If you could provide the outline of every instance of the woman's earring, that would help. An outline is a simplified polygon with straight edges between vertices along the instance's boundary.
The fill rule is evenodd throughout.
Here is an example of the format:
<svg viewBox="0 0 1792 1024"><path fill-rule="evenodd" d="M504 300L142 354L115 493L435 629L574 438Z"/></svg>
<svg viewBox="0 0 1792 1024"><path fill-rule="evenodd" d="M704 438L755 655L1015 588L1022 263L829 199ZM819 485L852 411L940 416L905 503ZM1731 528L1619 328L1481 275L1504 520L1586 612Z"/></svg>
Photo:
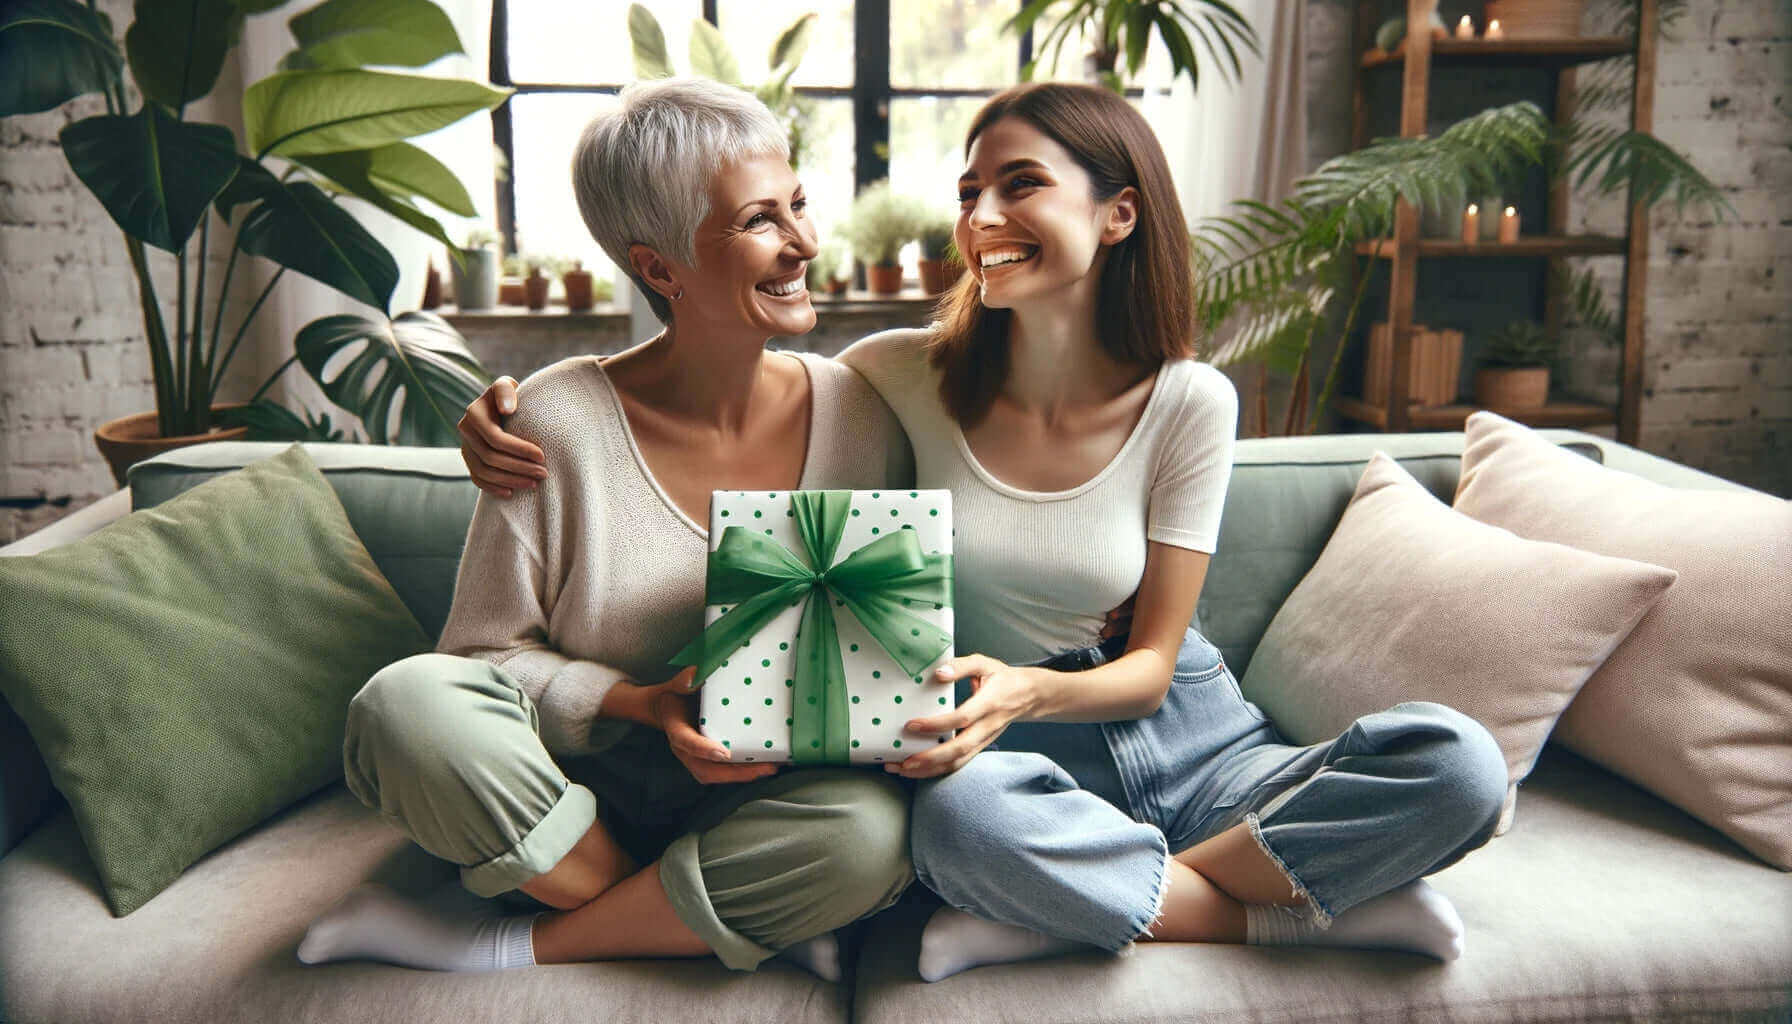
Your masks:
<svg viewBox="0 0 1792 1024"><path fill-rule="evenodd" d="M670 297L670 301L677 301L681 300L684 294L684 289L680 288L677 292Z"/></svg>

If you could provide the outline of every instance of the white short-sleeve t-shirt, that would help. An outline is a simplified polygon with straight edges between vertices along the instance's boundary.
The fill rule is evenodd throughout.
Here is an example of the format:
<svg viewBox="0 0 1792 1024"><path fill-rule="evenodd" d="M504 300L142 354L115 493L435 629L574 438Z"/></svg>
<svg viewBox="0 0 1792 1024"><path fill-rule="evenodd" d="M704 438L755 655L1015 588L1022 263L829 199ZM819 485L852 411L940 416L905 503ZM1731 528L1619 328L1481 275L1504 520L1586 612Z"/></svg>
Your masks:
<svg viewBox="0 0 1792 1024"><path fill-rule="evenodd" d="M918 487L951 489L955 509L956 649L1023 665L1097 641L1107 613L1136 592L1144 571L1148 540L1211 553L1215 548L1232 461L1237 419L1237 396L1229 379L1213 366L1185 359L1167 362L1160 369L1141 418L1117 455L1088 481L1065 491L1035 492L1009 486L988 472L977 460L939 396L940 373L929 364L924 350L927 330L884 331L858 342L838 358L864 375L894 411L913 445Z"/></svg>

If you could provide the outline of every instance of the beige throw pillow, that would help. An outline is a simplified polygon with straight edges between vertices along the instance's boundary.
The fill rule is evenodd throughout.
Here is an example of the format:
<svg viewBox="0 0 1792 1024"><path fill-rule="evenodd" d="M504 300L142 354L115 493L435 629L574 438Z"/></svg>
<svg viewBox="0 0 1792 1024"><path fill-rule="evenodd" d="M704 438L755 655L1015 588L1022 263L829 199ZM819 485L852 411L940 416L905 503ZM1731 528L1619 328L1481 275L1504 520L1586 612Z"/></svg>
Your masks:
<svg viewBox="0 0 1792 1024"><path fill-rule="evenodd" d="M1556 728L1557 741L1660 795L1782 869L1792 870L1792 503L1763 493L1674 489L1594 463L1552 445L1526 428L1489 412L1471 416L1455 508L1468 515L1526 537L1673 568L1680 578L1580 692Z"/></svg>
<svg viewBox="0 0 1792 1024"><path fill-rule="evenodd" d="M1279 609L1254 654L1240 686L1292 743L1306 744L1332 739L1360 717L1406 701L1432 701L1450 706L1485 724L1505 754L1511 786L1528 775L1557 718L1583 684L1676 579L1671 569L1523 539L1450 510L1385 453L1376 453L1361 476L1354 496L1316 563Z"/></svg>

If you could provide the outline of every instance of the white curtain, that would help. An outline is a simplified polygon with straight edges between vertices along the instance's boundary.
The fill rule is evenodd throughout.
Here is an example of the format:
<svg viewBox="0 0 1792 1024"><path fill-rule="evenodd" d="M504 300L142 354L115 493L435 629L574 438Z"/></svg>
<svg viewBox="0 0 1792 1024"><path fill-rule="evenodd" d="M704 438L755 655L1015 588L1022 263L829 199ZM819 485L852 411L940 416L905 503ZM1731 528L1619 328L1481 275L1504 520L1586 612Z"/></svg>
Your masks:
<svg viewBox="0 0 1792 1024"><path fill-rule="evenodd" d="M243 347L256 346L252 361L269 373L293 354L293 338L307 323L324 316L347 312L376 317L387 313L359 303L309 278L290 272L282 277L257 317ZM489 114L479 113L431 134L409 140L450 167L466 188L479 215L468 219L422 204L441 222L450 238L461 240L475 224L495 225L495 161ZM447 275L446 256L440 243L357 199L343 203L392 254L400 269L399 282L391 298L391 315L419 307L428 263L433 260L438 271ZM395 72L486 80L489 68L490 0L434 0L451 18L465 52L420 69L394 68ZM290 17L315 5L316 0L295 0L277 11L248 20L238 52L245 87L275 72L281 59L296 45L286 23ZM344 422L300 366L290 367L267 396L290 406L330 412L333 423ZM251 260L255 295L279 268L264 260Z"/></svg>
<svg viewBox="0 0 1792 1024"><path fill-rule="evenodd" d="M1165 148L1191 228L1203 218L1227 212L1233 200L1247 198L1269 202L1287 196L1293 181L1307 170L1302 30L1305 0L1234 0L1234 5L1257 31L1263 52L1260 58L1241 50L1242 74L1240 81L1227 81L1212 55L1201 52L1203 70L1198 93L1185 76L1178 76L1168 97L1149 90L1143 107Z"/></svg>

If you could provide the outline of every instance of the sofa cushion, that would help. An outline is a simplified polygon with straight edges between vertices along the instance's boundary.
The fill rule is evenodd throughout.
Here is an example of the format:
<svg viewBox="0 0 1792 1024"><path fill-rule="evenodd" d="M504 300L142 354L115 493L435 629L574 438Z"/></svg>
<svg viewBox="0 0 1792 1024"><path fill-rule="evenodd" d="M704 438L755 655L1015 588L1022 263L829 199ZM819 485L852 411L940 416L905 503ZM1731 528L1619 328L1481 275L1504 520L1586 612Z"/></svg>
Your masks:
<svg viewBox="0 0 1792 1024"><path fill-rule="evenodd" d="M1408 701L1437 701L1485 724L1502 748L1511 784L1524 778L1563 707L1675 579L1673 571L1640 562L1589 554L1566 546L1526 540L1454 512L1385 455L1377 455L1366 468L1350 505L1317 562L1277 613L1239 686L1293 744L1313 743L1335 737L1359 717Z"/></svg>
<svg viewBox="0 0 1792 1024"><path fill-rule="evenodd" d="M360 545L331 489L301 450L296 448L211 482L153 510L133 514L76 543L32 556L0 560L0 690L26 723L58 789L69 801L115 914L125 915L142 906L199 856L341 776L341 737L350 697L381 666L429 648L428 640Z"/></svg>
<svg viewBox="0 0 1792 1024"><path fill-rule="evenodd" d="M1549 748L1524 786L1526 810L1509 834L1429 879L1458 908L1466 929L1465 954L1446 965L1413 955L1310 948L1141 943L1121 958L1092 952L1036 962L975 969L934 984L921 983L914 969L923 910L905 906L877 920L859 967L854 1018L863 1024L927 1024L971 1020L1026 1021L1030 1024L1275 1021L1280 1022L1453 1021L1785 1021L1792 1012L1792 877L1759 862L1724 837L1636 787L1565 751Z"/></svg>
<svg viewBox="0 0 1792 1024"><path fill-rule="evenodd" d="M431 857L336 785L197 863L153 902L128 918L111 918L70 817L61 813L0 863L0 1020L24 1022L274 1022L446 1022L479 1024L695 1021L840 1022L847 1012L844 990L785 963L770 963L755 973L730 972L712 960L631 962L540 967L481 974L444 974L356 961L309 967L296 960L296 946L309 922L352 887L373 879L414 895L455 880L455 867Z"/></svg>
<svg viewBox="0 0 1792 1024"><path fill-rule="evenodd" d="M478 494L456 449L331 443L306 443L301 445L334 489L353 528L379 568L432 639L438 638L451 602L459 559ZM156 506L200 483L280 452L286 445L260 442L215 442L166 452L131 468L129 477L134 509Z"/></svg>
<svg viewBox="0 0 1792 1024"><path fill-rule="evenodd" d="M1455 508L1469 516L1527 537L1662 565L1680 573L1674 585L1582 689L1557 725L1554 739L1666 798L1783 869L1792 870L1792 503L1766 494L1674 489L1616 470L1587 466L1510 420L1482 411L1470 417Z"/></svg>

